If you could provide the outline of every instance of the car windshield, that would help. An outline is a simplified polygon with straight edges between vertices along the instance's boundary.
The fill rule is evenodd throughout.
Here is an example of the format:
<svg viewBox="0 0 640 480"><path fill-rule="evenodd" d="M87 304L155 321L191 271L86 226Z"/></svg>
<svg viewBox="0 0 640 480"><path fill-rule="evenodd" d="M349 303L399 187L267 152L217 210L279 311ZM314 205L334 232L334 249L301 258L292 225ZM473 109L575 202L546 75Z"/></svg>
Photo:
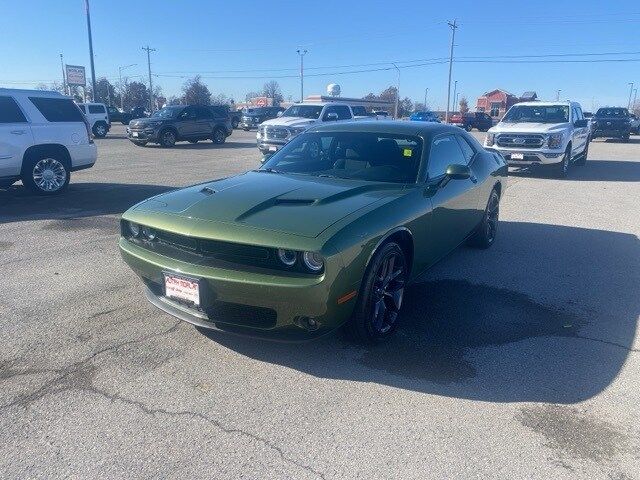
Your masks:
<svg viewBox="0 0 640 480"><path fill-rule="evenodd" d="M293 105L288 108L283 112L282 117L301 117L311 119L319 119L323 107L320 105Z"/></svg>
<svg viewBox="0 0 640 480"><path fill-rule="evenodd" d="M153 113L150 117L157 118L175 118L179 112L183 110L184 107L165 107Z"/></svg>
<svg viewBox="0 0 640 480"><path fill-rule="evenodd" d="M329 177L380 182L401 183L412 183L416 181L422 152L422 141L419 137L371 132L308 132L298 136L273 155L262 167L261 171L276 173L300 174L318 177Z"/></svg>
<svg viewBox="0 0 640 480"><path fill-rule="evenodd" d="M569 109L568 105L555 105L537 106L515 106L510 109L502 120L503 122L510 123L565 123L569 121Z"/></svg>
<svg viewBox="0 0 640 480"><path fill-rule="evenodd" d="M596 116L601 117L621 118L625 118L629 115L627 109L621 108L602 108L597 111Z"/></svg>

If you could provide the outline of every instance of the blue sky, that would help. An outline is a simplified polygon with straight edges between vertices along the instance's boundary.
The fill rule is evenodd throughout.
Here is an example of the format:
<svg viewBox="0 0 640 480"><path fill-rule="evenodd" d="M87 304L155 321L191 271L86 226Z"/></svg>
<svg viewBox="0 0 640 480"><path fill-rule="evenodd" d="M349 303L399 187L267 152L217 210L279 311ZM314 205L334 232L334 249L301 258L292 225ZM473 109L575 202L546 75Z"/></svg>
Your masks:
<svg viewBox="0 0 640 480"><path fill-rule="evenodd" d="M622 52L639 52L621 55L574 57L531 57L527 60L555 60L559 63L454 63L452 78L458 80L458 89L474 106L476 97L485 91L500 87L515 94L534 89L542 99L555 99L557 88L562 90L561 97L581 102L586 111L597 105L627 104L630 81L640 86L640 6L637 1L481 1L459 0L455 2L411 1L269 1L157 0L150 2L92 0L91 7L96 74L117 80L119 65L138 64L124 71L133 81L139 75L146 81L146 57L141 47L148 44L157 49L152 55L152 71L162 76L153 78L167 96L179 93L186 79L199 73L204 77L254 77L258 78L203 78L211 91L242 100L246 92L260 89L265 81L275 79L280 83L285 97L299 98L297 47L307 48L305 94L324 93L327 83L339 83L345 96L360 97L371 91L376 93L398 81L396 69L344 74L338 72L390 68L394 60L400 66L432 63L400 70L400 94L422 102L426 87L431 108L445 108L448 65L432 59L448 58L450 37L447 20L458 19L455 57L482 57ZM84 0L25 0L5 4L0 21L4 41L0 42L0 86L28 88L61 79L60 52L68 63L89 66ZM638 59L634 62L571 63L567 60L602 59Z"/></svg>

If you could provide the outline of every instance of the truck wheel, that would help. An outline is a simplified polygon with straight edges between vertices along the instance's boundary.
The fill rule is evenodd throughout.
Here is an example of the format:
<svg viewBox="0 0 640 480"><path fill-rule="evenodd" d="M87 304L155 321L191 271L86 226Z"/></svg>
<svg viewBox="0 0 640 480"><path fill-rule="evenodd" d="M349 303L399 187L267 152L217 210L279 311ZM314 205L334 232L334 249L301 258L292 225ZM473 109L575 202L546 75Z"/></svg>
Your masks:
<svg viewBox="0 0 640 480"><path fill-rule="evenodd" d="M568 146L565 152L561 162L555 165L554 164L555 176L558 178L566 178L568 173L569 168L571 163L571 146Z"/></svg>
<svg viewBox="0 0 640 480"><path fill-rule="evenodd" d="M93 133L96 138L103 138L107 136L108 130L107 125L103 122L97 122L93 127L92 129Z"/></svg>
<svg viewBox="0 0 640 480"><path fill-rule="evenodd" d="M578 166L582 166L586 165L588 155L589 145L589 141L591 140L588 140L585 147L583 152L579 157L579 158L575 160L574 164Z"/></svg>
<svg viewBox="0 0 640 480"><path fill-rule="evenodd" d="M56 152L57 153L45 153L35 154L26 159L22 172L22 180L24 185L30 190L39 195L54 195L63 192L68 186L70 179L69 159Z"/></svg>
<svg viewBox="0 0 640 480"><path fill-rule="evenodd" d="M216 128L213 133L212 139L213 143L218 144L222 144L225 142L226 138L226 132L221 128Z"/></svg>

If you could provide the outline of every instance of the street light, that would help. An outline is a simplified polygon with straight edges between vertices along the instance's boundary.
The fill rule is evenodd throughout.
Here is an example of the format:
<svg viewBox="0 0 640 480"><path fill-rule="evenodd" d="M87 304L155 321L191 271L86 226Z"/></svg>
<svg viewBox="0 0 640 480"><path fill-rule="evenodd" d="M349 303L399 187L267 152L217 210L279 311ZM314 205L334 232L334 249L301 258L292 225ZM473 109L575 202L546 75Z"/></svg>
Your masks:
<svg viewBox="0 0 640 480"><path fill-rule="evenodd" d="M138 65L136 64L129 64L131 65L122 66L118 67L119 74L119 78L121 93L121 110L125 109L124 108L123 105L124 89L122 83L122 72L124 69L132 67Z"/></svg>
<svg viewBox="0 0 640 480"><path fill-rule="evenodd" d="M399 95L400 83L400 70L396 64L392 63L393 67L394 66L397 71L398 78L397 79L396 99L395 103L394 116L397 120L398 117L399 109L399 103L400 99Z"/></svg>
<svg viewBox="0 0 640 480"><path fill-rule="evenodd" d="M424 110L427 110L427 96L429 89L430 88L425 88L424 105Z"/></svg>
<svg viewBox="0 0 640 480"><path fill-rule="evenodd" d="M556 92L556 101L559 101L560 99L560 92L563 90L559 89Z"/></svg>
<svg viewBox="0 0 640 480"><path fill-rule="evenodd" d="M304 68L303 57L308 53L306 49L298 49L297 52L300 57L300 81L301 95L300 102L302 103L304 100Z"/></svg>
<svg viewBox="0 0 640 480"><path fill-rule="evenodd" d="M630 91L628 105L628 109L632 108L631 107L631 103L633 92L634 86L634 82L631 82L627 85L630 85Z"/></svg>

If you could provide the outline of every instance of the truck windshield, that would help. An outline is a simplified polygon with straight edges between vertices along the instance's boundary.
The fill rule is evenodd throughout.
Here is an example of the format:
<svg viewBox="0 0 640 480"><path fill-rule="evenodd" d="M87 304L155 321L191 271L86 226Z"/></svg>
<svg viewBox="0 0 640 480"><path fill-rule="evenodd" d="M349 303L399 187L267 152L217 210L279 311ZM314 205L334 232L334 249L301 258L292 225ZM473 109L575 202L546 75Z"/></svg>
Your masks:
<svg viewBox="0 0 640 480"><path fill-rule="evenodd" d="M309 176L396 183L412 183L416 182L422 151L422 141L419 137L375 132L307 132L296 137L270 158L259 170L267 173L300 174Z"/></svg>
<svg viewBox="0 0 640 480"><path fill-rule="evenodd" d="M292 105L283 112L282 117L301 117L311 119L319 119L323 107L319 105Z"/></svg>
<svg viewBox="0 0 640 480"><path fill-rule="evenodd" d="M627 109L621 108L602 108L597 111L596 116L599 117L624 118L625 118L629 115Z"/></svg>
<svg viewBox="0 0 640 480"><path fill-rule="evenodd" d="M568 105L535 106L516 106L511 108L502 120L504 123L565 123L569 121L569 109Z"/></svg>

